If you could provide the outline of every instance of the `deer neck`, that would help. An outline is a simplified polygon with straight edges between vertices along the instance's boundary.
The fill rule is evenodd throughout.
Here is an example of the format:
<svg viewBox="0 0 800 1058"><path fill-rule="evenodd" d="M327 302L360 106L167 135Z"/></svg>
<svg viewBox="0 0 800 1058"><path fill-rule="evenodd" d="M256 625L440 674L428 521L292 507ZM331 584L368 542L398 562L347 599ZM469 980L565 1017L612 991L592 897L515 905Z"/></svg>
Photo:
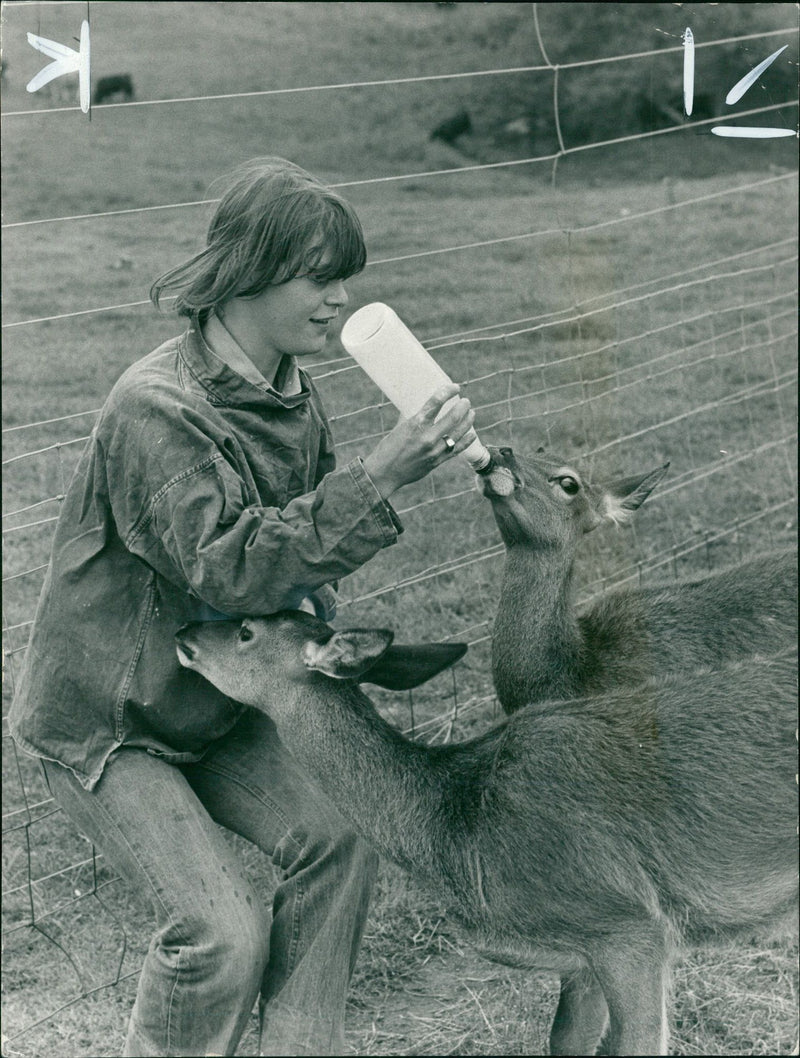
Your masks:
<svg viewBox="0 0 800 1058"><path fill-rule="evenodd" d="M406 739L380 716L367 696L354 684L315 676L293 699L284 721L276 717L281 738L334 804L379 853L414 874L441 882L441 866L432 878L432 865L448 859L453 842L442 810L452 789L448 747L431 748Z"/></svg>
<svg viewBox="0 0 800 1058"><path fill-rule="evenodd" d="M514 547L508 550L498 611L493 627L492 646L492 668L496 692L505 709L512 711L542 698L569 696L576 686L582 652L580 628L575 614L573 595L573 559L558 547Z"/></svg>

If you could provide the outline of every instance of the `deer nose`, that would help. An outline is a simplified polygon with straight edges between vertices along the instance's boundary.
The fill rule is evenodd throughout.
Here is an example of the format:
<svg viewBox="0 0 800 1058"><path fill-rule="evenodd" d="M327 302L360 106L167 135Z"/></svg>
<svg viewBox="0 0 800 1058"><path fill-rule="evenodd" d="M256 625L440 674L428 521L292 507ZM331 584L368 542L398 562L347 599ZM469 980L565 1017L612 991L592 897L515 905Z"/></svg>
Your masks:
<svg viewBox="0 0 800 1058"><path fill-rule="evenodd" d="M193 660L195 655L195 648L187 641L186 634L189 630L191 626L188 623L179 629L175 634L174 638L180 649L189 660Z"/></svg>

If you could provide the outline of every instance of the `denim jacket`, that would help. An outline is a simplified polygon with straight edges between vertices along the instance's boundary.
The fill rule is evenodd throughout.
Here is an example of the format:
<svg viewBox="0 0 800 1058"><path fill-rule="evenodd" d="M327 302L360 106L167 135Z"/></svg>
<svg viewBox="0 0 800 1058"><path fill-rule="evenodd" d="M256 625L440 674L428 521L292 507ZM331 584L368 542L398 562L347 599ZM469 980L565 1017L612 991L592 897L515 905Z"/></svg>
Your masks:
<svg viewBox="0 0 800 1058"><path fill-rule="evenodd" d="M313 383L301 370L297 394L287 396L243 378L213 353L195 324L130 367L113 387L71 481L55 533L53 548L9 721L13 737L24 750L68 766L88 790L98 782L108 757L120 746L140 746L175 763L199 759L207 746L230 729L244 709L178 662L173 635L184 622L216 616L259 615L297 606L310 595L323 616L328 616L334 583L396 540L402 528L391 506L379 495L358 458L337 470L330 429Z"/></svg>

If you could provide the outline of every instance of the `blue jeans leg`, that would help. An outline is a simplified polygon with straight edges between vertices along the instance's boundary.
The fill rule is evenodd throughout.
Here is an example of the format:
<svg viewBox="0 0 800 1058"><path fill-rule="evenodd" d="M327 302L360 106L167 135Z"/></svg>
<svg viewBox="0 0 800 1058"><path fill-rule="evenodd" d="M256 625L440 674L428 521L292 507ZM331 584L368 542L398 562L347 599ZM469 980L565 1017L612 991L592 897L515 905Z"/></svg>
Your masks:
<svg viewBox="0 0 800 1058"><path fill-rule="evenodd" d="M271 854L280 878L273 900L269 958L261 986L261 1055L345 1055L344 1014L348 987L362 937L379 860L280 742L271 719L255 710L246 713L230 734L216 744L200 763L182 769L213 817Z"/></svg>
<svg viewBox="0 0 800 1058"><path fill-rule="evenodd" d="M145 959L124 1052L126 1056L233 1055L257 997L261 994L264 1054L343 1054L343 1014L347 987L363 929L376 861L279 742L271 720L250 710L229 734L217 742L200 764L177 767L140 749L124 748L112 757L96 789L88 793L68 770L48 762L45 770L55 797L75 823L138 890L151 896L158 927ZM243 866L216 822L259 844L280 869L272 919L244 874Z"/></svg>

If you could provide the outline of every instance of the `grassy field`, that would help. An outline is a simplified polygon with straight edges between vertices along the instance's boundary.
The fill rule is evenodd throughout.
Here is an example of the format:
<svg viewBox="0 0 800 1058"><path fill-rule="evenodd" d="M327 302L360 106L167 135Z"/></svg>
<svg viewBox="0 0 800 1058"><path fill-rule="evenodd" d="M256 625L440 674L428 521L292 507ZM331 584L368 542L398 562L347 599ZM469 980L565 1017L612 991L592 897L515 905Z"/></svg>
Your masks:
<svg viewBox="0 0 800 1058"><path fill-rule="evenodd" d="M4 224L212 198L208 184L237 162L261 153L288 156L343 189L363 218L372 264L349 284L352 308L376 299L390 302L469 392L483 440L530 451L542 444L600 478L671 462L670 474L629 531L592 534L580 561L586 597L630 576L655 579L719 565L796 538L796 144L792 139L733 144L692 128L533 164L375 183L360 182L550 153L552 130L519 140L504 125L522 115L535 75L507 75L177 104L12 117L3 122ZM27 320L145 301L151 279L201 246L208 205L5 229L4 235L4 510L6 706L39 592L58 504L97 407L123 369L174 332L177 324L146 305L15 326ZM131 70L141 101L535 65L541 61L530 4L124 3L91 5L94 76ZM4 1054L32 1057L119 1054L151 925L147 907L106 869L48 799L36 767L4 741ZM340 623L391 625L400 640L450 638L471 643L463 663L412 696L375 696L387 716L424 739L462 738L486 729L496 715L487 658L502 561L495 524L466 467L450 464L396 498L406 530L399 543L346 581ZM383 869L350 999L349 1044L365 1054L542 1054L556 995L554 978L496 967L472 954L443 909L389 865ZM797 950L778 940L698 953L678 970L672 1022L674 1054L788 1054L797 1039ZM616 13L625 19L627 51L675 44L689 21L713 38L715 9L748 9L753 32L796 26L795 5L554 5L541 5L542 40L554 63L618 53ZM312 370L326 398L343 460L368 449L395 416L334 341ZM23 87L46 60L25 43L26 30L68 43L85 8L3 7L4 112L47 106ZM796 64L796 32L732 49L729 72L711 66L722 94L747 68L783 43ZM454 148L428 138L433 126L468 105L475 130ZM615 82L616 92L652 91L668 60L662 59ZM269 900L273 874L263 855L233 838ZM555 32L566 7L578 9L585 24L581 47ZM618 136L633 134L627 95L620 95ZM238 1053L255 1054L254 1024ZM763 122L794 123L796 107ZM772 100L767 76L753 106Z"/></svg>

